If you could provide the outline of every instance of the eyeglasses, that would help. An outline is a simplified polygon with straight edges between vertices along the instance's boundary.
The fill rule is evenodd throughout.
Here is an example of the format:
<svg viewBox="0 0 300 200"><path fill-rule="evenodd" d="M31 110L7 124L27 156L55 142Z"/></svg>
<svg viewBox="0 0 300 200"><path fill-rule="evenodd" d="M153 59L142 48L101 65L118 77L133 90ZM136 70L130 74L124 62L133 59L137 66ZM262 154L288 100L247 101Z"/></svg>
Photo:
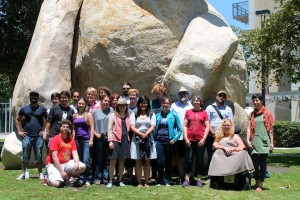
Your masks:
<svg viewBox="0 0 300 200"><path fill-rule="evenodd" d="M123 88L123 90L129 90L131 88Z"/></svg>
<svg viewBox="0 0 300 200"><path fill-rule="evenodd" d="M226 95L222 93L218 95L219 97L226 98Z"/></svg>
<svg viewBox="0 0 300 200"><path fill-rule="evenodd" d="M224 124L223 127L231 127L231 125Z"/></svg>

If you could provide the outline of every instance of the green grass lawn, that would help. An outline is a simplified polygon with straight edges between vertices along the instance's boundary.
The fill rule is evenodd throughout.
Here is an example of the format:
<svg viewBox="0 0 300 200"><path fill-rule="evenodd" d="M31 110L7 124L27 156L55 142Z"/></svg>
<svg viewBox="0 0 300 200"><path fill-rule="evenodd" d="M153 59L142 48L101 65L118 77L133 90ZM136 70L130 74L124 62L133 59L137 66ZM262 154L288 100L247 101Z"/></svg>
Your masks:
<svg viewBox="0 0 300 200"><path fill-rule="evenodd" d="M282 199L286 200L295 199L299 199L300 191L300 186L299 182L300 178L300 158L296 157L291 157L281 156L279 157L270 157L268 164L271 175L271 179L266 179L263 192L259 193L252 191L217 190L213 190L206 184L203 189L192 186L188 188L183 188L179 186L166 187L162 186L152 186L149 188L139 188L131 186L127 186L123 188L115 187L108 189L104 186L93 185L88 188L85 187L77 188L70 187L66 188L54 188L42 185L42 181L33 176L37 176L37 170L35 169L30 170L31 179L18 181L16 178L21 172L17 170L4 170L1 162L0 165L0 175L1 179L0 184L0 199L84 199L147 199L161 199L165 200L170 199L174 200L177 199L243 199L247 200L264 199L274 199L278 200Z"/></svg>

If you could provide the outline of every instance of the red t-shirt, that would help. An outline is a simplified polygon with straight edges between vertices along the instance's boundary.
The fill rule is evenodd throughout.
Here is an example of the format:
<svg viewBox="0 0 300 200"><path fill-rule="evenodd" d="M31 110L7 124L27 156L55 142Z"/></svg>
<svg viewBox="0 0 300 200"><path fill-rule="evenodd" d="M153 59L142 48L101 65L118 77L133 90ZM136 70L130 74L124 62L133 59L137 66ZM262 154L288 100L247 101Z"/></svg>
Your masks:
<svg viewBox="0 0 300 200"><path fill-rule="evenodd" d="M68 137L65 139L64 140L61 136L61 134L59 134L57 135L51 139L50 145L49 152L46 159L46 165L48 164L52 164L54 163L51 154L52 151L57 151L57 155L59 160L61 164L65 163L71 160L72 155L72 151L77 150L76 144L74 140L70 137Z"/></svg>
<svg viewBox="0 0 300 200"><path fill-rule="evenodd" d="M205 121L208 121L208 116L206 111L205 110L195 111L192 109L187 111L186 111L184 119L188 121L187 126L187 136L190 141L199 141L203 138L206 126L205 125Z"/></svg>

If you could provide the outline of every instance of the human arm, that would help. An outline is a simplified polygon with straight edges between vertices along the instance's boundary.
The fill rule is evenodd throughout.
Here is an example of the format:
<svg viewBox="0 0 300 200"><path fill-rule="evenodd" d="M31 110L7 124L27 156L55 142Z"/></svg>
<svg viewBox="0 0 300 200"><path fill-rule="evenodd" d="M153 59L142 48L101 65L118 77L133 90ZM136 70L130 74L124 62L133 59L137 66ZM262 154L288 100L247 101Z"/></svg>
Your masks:
<svg viewBox="0 0 300 200"><path fill-rule="evenodd" d="M272 151L274 147L273 131L273 127L272 127L269 132L268 135L269 133L270 142L270 146L269 147L270 151Z"/></svg>
<svg viewBox="0 0 300 200"><path fill-rule="evenodd" d="M68 178L68 174L64 171L63 170L61 166L60 161L59 161L57 153L59 153L55 150L51 150L51 154L53 162L53 163L60 173L63 179L67 179Z"/></svg>
<svg viewBox="0 0 300 200"><path fill-rule="evenodd" d="M247 128L247 133L246 138L247 144L249 148L252 148L252 144L250 140L250 133L251 135L250 131L251 127L250 122L249 120Z"/></svg>
<svg viewBox="0 0 300 200"><path fill-rule="evenodd" d="M97 114L98 110L96 110L92 113L94 124L94 129L93 134L96 138L100 139L98 138L101 138L101 134L97 132L96 128L97 120L98 122Z"/></svg>
<svg viewBox="0 0 300 200"><path fill-rule="evenodd" d="M203 146L204 145L209 131L210 125L208 120L206 121L205 122L205 126L206 126L203 138L198 142L198 146Z"/></svg>
<svg viewBox="0 0 300 200"><path fill-rule="evenodd" d="M112 132L115 121L114 118L115 120L115 115L116 114L112 113L109 118L108 127L108 133L107 137L108 135L109 148L112 149L114 148L113 141L112 143L113 132Z"/></svg>
<svg viewBox="0 0 300 200"><path fill-rule="evenodd" d="M183 131L185 143L187 147L190 147L191 144L190 141L187 136L187 130L188 120L186 119L184 119L184 124Z"/></svg>
<svg viewBox="0 0 300 200"><path fill-rule="evenodd" d="M48 141L50 136L51 121L51 119L48 119L46 125L46 136L45 140Z"/></svg>
<svg viewBox="0 0 300 200"><path fill-rule="evenodd" d="M94 121L93 117L91 113L88 113L87 115L88 123L90 127L90 134L89 147L92 147L93 145L94 131Z"/></svg>
<svg viewBox="0 0 300 200"><path fill-rule="evenodd" d="M22 137L23 139L25 137L27 133L23 131L22 127L21 126L21 121L23 117L20 115L19 114L16 118L15 123L18 135Z"/></svg>
<svg viewBox="0 0 300 200"><path fill-rule="evenodd" d="M72 157L75 163L74 170L75 171L79 170L79 158L77 150L73 150L72 153Z"/></svg>
<svg viewBox="0 0 300 200"><path fill-rule="evenodd" d="M177 114L178 113L172 112L174 117L175 117L174 126L174 131L175 135L170 142L171 145L172 143L172 145L180 138L183 133L183 129L179 118Z"/></svg>

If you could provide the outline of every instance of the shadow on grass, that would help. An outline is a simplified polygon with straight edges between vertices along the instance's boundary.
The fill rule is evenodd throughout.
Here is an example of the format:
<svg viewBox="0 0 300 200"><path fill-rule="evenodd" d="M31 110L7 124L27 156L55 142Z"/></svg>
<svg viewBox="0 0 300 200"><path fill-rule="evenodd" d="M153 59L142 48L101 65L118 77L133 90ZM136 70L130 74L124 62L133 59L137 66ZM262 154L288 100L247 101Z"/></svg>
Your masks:
<svg viewBox="0 0 300 200"><path fill-rule="evenodd" d="M300 158L298 157L289 157L281 156L277 156L275 157L268 157L268 165L275 166L289 167L294 166L300 166Z"/></svg>

